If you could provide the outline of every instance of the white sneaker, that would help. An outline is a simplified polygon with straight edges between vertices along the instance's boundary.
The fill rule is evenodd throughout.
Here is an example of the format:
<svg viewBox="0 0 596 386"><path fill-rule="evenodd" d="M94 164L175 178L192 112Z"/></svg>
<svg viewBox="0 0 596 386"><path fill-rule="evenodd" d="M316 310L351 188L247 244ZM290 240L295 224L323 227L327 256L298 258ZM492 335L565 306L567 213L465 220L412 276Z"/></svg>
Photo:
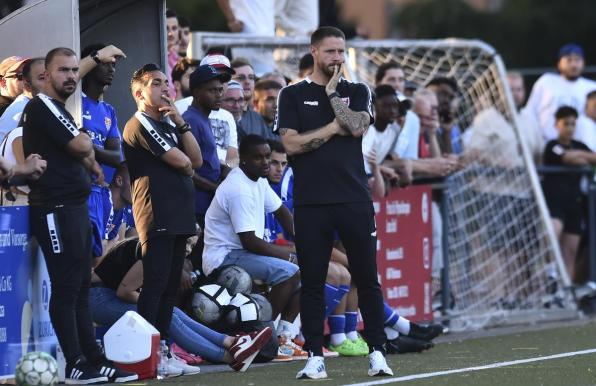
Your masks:
<svg viewBox="0 0 596 386"><path fill-rule="evenodd" d="M389 368L383 355L380 351L372 351L369 355L369 365L368 376L393 376L393 371Z"/></svg>
<svg viewBox="0 0 596 386"><path fill-rule="evenodd" d="M172 355L172 357L168 359L168 367L179 370L180 374L177 375L188 375L197 374L200 372L200 368L197 366L191 366L182 361L176 357ZM171 375L169 369L168 370L168 375Z"/></svg>
<svg viewBox="0 0 596 386"><path fill-rule="evenodd" d="M327 378L327 374L325 368L324 357L320 356L309 356L307 360L306 364L303 370L299 371L296 376L296 379L320 379Z"/></svg>

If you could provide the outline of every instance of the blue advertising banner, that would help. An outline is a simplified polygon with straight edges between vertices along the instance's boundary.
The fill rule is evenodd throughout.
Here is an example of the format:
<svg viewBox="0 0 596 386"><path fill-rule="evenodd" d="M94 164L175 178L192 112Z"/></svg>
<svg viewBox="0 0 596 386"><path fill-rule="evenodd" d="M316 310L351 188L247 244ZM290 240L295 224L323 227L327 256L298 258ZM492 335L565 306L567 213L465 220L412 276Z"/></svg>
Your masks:
<svg viewBox="0 0 596 386"><path fill-rule="evenodd" d="M28 247L28 207L0 207L0 379L12 377L16 364L22 355L28 351L33 339L31 332L32 319L31 293L32 289L31 274L32 268L31 257Z"/></svg>

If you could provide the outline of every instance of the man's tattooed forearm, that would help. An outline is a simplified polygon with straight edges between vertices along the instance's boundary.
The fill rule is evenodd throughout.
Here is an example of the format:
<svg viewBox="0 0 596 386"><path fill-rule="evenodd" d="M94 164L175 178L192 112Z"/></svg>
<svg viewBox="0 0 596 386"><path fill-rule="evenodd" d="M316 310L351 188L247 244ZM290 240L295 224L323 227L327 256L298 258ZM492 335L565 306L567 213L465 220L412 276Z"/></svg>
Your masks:
<svg viewBox="0 0 596 386"><path fill-rule="evenodd" d="M341 126L347 129L352 133L361 131L365 129L368 125L370 121L367 113L359 112L355 112L349 109L347 105L339 98L335 97L330 100L331 105L335 113L337 119Z"/></svg>
<svg viewBox="0 0 596 386"><path fill-rule="evenodd" d="M308 142L301 145L301 148L306 152L314 150L318 148L324 144L326 142L322 139L318 138L314 138Z"/></svg>

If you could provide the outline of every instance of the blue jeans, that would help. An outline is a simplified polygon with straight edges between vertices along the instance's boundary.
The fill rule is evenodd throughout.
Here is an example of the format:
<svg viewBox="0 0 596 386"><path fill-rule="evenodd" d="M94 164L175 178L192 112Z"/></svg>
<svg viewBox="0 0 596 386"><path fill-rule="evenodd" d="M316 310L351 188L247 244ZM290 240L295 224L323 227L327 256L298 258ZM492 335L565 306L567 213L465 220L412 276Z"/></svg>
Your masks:
<svg viewBox="0 0 596 386"><path fill-rule="evenodd" d="M224 357L225 349L223 343L226 336L210 329L192 319L181 310L174 306L171 323L169 328L169 332L173 342L177 344L185 350L189 352L200 356L210 362L222 362ZM137 312L137 308L136 304L126 302L118 298L115 291L109 288L103 287L94 287L90 289L89 300L92 316L94 322L105 327L111 327L126 311L133 311Z"/></svg>
<svg viewBox="0 0 596 386"><path fill-rule="evenodd" d="M278 284L286 281L296 274L299 269L297 265L278 258L254 254L242 249L230 251L223 261L220 267L235 265L241 267L250 275L252 279L256 279L261 280L270 286L274 286Z"/></svg>

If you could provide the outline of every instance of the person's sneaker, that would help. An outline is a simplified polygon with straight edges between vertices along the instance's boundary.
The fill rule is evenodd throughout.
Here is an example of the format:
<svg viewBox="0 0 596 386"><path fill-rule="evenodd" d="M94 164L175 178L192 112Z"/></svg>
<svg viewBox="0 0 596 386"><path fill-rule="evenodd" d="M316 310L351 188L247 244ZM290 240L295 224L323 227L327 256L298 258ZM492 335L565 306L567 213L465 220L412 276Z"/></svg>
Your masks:
<svg viewBox="0 0 596 386"><path fill-rule="evenodd" d="M429 342L438 336L443 333L443 326L440 324L434 324L422 325L411 322L410 325L410 332L406 335L409 337L422 340Z"/></svg>
<svg viewBox="0 0 596 386"><path fill-rule="evenodd" d="M362 356L361 351L357 345L349 339L346 338L340 345L334 345L330 344L329 350L334 351L338 353L342 356ZM368 354L368 348L367 351L365 355Z"/></svg>
<svg viewBox="0 0 596 386"><path fill-rule="evenodd" d="M387 340L386 345L386 350L388 354L397 354L414 353L418 353L431 348L435 345L431 342L406 336L400 336L395 339L391 340Z"/></svg>
<svg viewBox="0 0 596 386"><path fill-rule="evenodd" d="M309 356L304 368L296 374L296 379L322 379L327 378L327 375L324 362L324 358L321 356Z"/></svg>
<svg viewBox="0 0 596 386"><path fill-rule="evenodd" d="M200 368L197 366L191 366L179 359L175 355L171 354L172 356L168 360L168 376L177 376L170 372L170 368L179 370L181 373L176 375L191 375L200 373Z"/></svg>
<svg viewBox="0 0 596 386"><path fill-rule="evenodd" d="M107 383L109 380L108 376L102 374L94 367L90 365L82 359L78 359L73 366L67 365L65 371L65 384L100 384Z"/></svg>
<svg viewBox="0 0 596 386"><path fill-rule="evenodd" d="M187 364L192 366L196 366L202 363L203 359L199 356L188 352L181 347L176 344L177 343L172 343L170 349L171 352L179 359L183 361Z"/></svg>
<svg viewBox="0 0 596 386"><path fill-rule="evenodd" d="M325 347L322 348L324 358L331 358L338 357L341 355L337 352L333 351L331 351Z"/></svg>
<svg viewBox="0 0 596 386"><path fill-rule="evenodd" d="M292 359L308 359L308 353L302 349L303 348L291 340L293 339L283 335L278 336L279 343L279 347L280 347L279 351L285 355L288 355L292 357Z"/></svg>
<svg viewBox="0 0 596 386"><path fill-rule="evenodd" d="M96 366L100 374L107 376L110 383L123 383L131 381L138 380L139 378L138 374L133 372L126 371L118 368L110 361L107 360Z"/></svg>
<svg viewBox="0 0 596 386"><path fill-rule="evenodd" d="M246 371L263 346L267 344L272 335L272 330L270 327L266 327L261 330L250 334L238 336L236 340L229 350L235 360L229 365L236 371L242 372Z"/></svg>
<svg viewBox="0 0 596 386"><path fill-rule="evenodd" d="M356 341L352 342L358 347L359 353L360 356L364 356L368 355L369 351L369 348L367 342L359 335L358 334L358 338Z"/></svg>
<svg viewBox="0 0 596 386"><path fill-rule="evenodd" d="M393 376L393 372L388 366L385 358L383 354L379 351L373 350L369 355L369 365L368 376Z"/></svg>

